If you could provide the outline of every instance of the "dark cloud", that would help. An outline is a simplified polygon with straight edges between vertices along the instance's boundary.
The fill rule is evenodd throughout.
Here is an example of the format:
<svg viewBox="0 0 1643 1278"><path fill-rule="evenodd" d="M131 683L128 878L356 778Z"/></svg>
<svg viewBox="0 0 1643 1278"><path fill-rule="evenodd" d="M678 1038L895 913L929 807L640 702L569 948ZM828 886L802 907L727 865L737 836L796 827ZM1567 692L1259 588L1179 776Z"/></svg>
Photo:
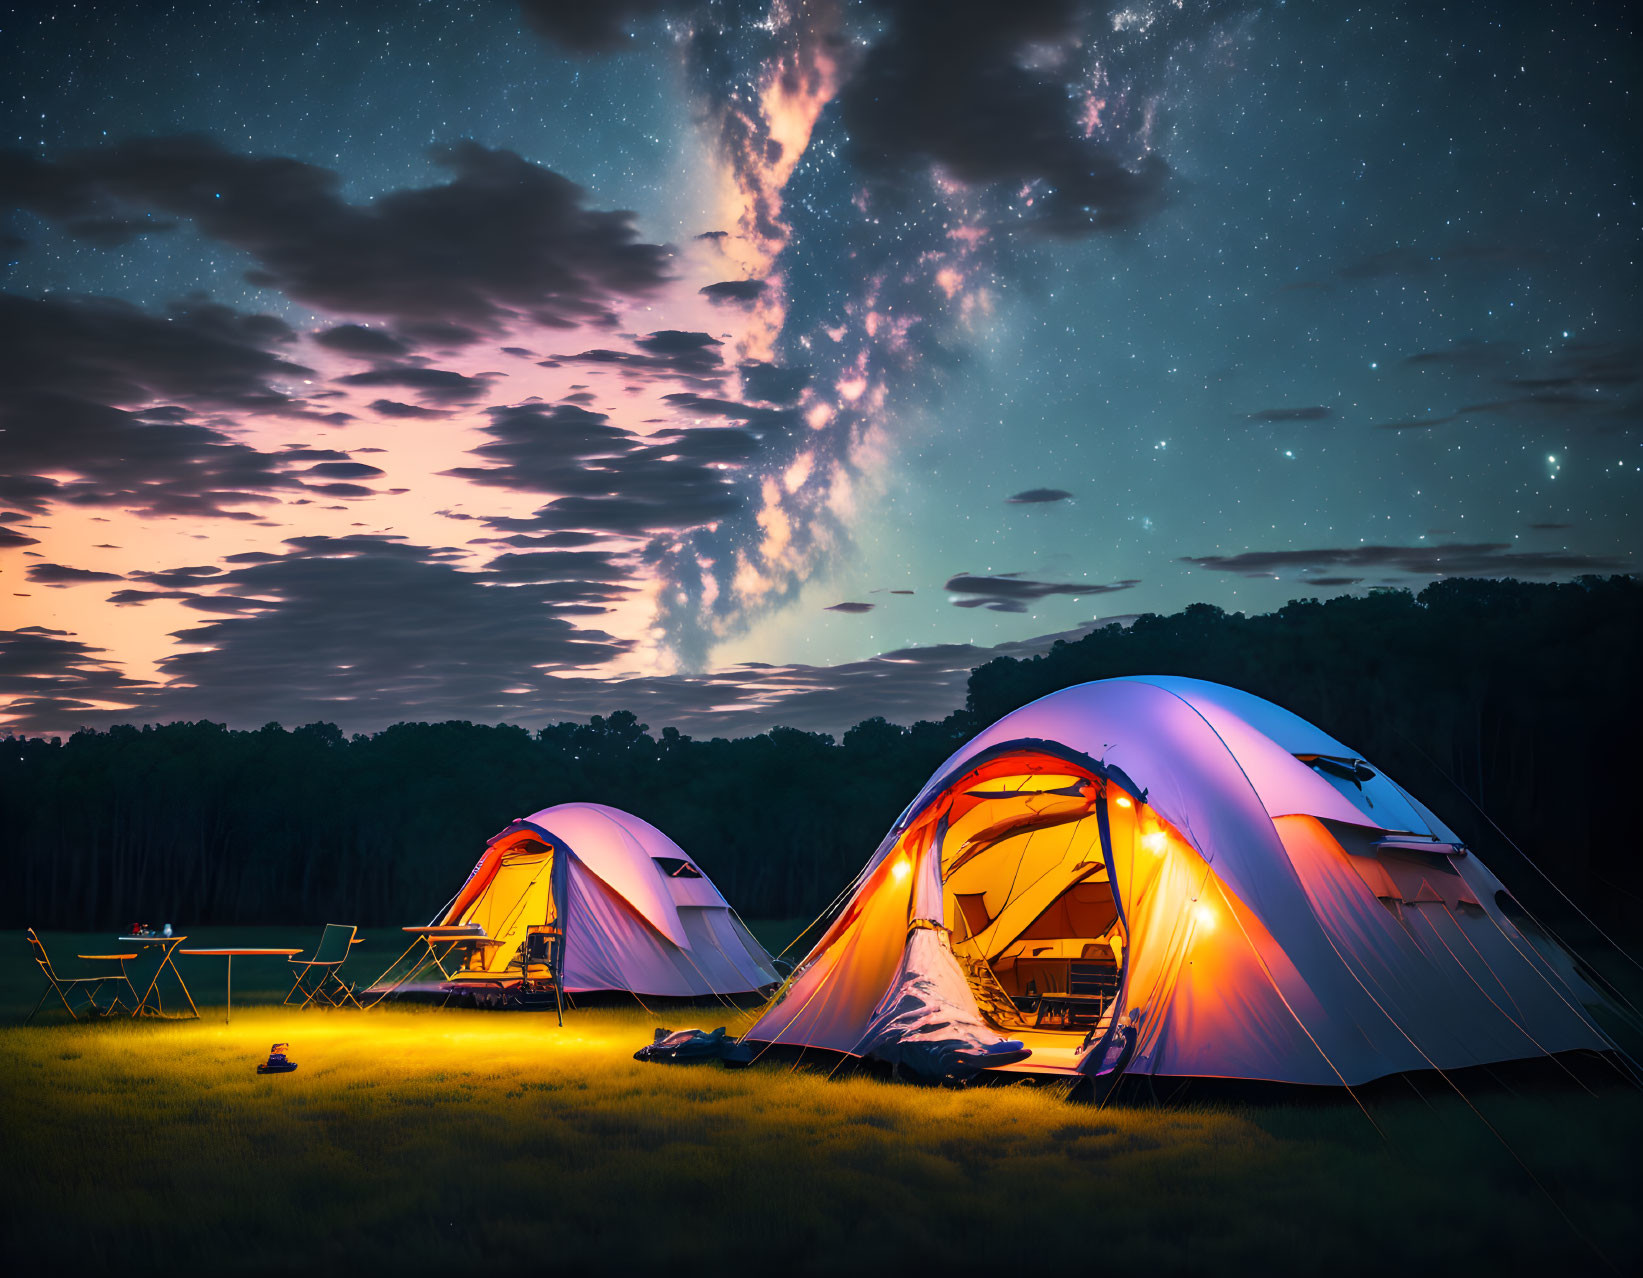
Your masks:
<svg viewBox="0 0 1643 1278"><path fill-rule="evenodd" d="M1643 382L1643 343L1631 340L1608 342L1569 342L1559 349L1552 367L1540 376L1524 375L1510 379L1508 384L1526 389L1541 389L1579 387L1601 390L1631 387Z"/></svg>
<svg viewBox="0 0 1643 1278"><path fill-rule="evenodd" d="M0 549L15 548L40 544L38 539L4 526L0 526Z"/></svg>
<svg viewBox="0 0 1643 1278"><path fill-rule="evenodd" d="M194 585L204 580L221 575L224 570L219 567L211 565L184 566L160 571L135 571L127 575L130 579L168 587L181 587Z"/></svg>
<svg viewBox="0 0 1643 1278"><path fill-rule="evenodd" d="M1546 531L1565 530L1570 528L1574 525L1568 523L1550 522L1533 522L1528 525L1529 529L1540 531Z"/></svg>
<svg viewBox="0 0 1643 1278"><path fill-rule="evenodd" d="M721 361L717 350L709 350L721 346L720 342L706 333L672 329L656 331L634 341L636 346L655 358L679 361L680 366L692 371L709 366L717 366Z"/></svg>
<svg viewBox="0 0 1643 1278"><path fill-rule="evenodd" d="M337 378L337 383L355 387L403 387L417 391L427 398L444 403L471 403L484 397L495 374L466 375L454 371L411 364L392 364Z"/></svg>
<svg viewBox="0 0 1643 1278"><path fill-rule="evenodd" d="M694 427L663 431L649 437L648 456L662 461L700 463L746 463L759 456L765 441L757 430L734 427Z"/></svg>
<svg viewBox="0 0 1643 1278"><path fill-rule="evenodd" d="M1501 368L1512 360L1513 351L1505 343L1486 341L1474 338L1464 338L1447 347L1420 351L1406 357L1401 363L1408 367L1464 371L1486 371Z"/></svg>
<svg viewBox="0 0 1643 1278"><path fill-rule="evenodd" d="M26 508L23 517L31 517L42 512L50 500L61 493L62 487L56 480L37 475L0 474L0 498ZM10 416L5 402L4 387L0 387L0 415ZM46 465L55 470L61 461L61 457L55 457Z"/></svg>
<svg viewBox="0 0 1643 1278"><path fill-rule="evenodd" d="M170 399L245 412L278 412L302 407L302 401L276 389L274 382L307 378L314 370L285 358L273 348L294 343L296 332L274 316L245 314L198 297L172 304L161 315L109 298L52 296L36 299L0 293L0 330L8 339L0 347L0 369L8 398L26 392L68 393L104 403L132 406ZM171 408L163 412L174 420L187 414Z"/></svg>
<svg viewBox="0 0 1643 1278"><path fill-rule="evenodd" d="M356 324L345 324L313 334L313 340L321 346L352 356L363 358L396 358L409 354L412 348L397 337L383 330Z"/></svg>
<svg viewBox="0 0 1643 1278"><path fill-rule="evenodd" d="M1347 587L1361 583L1364 579L1360 577L1332 576L1309 576L1301 579L1301 584L1311 587L1326 587L1330 588Z"/></svg>
<svg viewBox="0 0 1643 1278"><path fill-rule="evenodd" d="M751 361L739 364L743 391L747 398L769 404L788 405L796 403L811 380L811 372L807 369L785 367L765 362Z"/></svg>
<svg viewBox="0 0 1643 1278"><path fill-rule="evenodd" d="M327 496L339 498L361 497L374 495L374 490L366 486L345 482L334 482L314 485L306 485L307 490Z"/></svg>
<svg viewBox="0 0 1643 1278"><path fill-rule="evenodd" d="M736 511L742 502L732 487L713 469L694 467L673 469L657 468L633 477L638 481L625 490L593 496L572 495L558 498L527 519L496 518L487 522L497 529L591 529L623 537L673 533L714 523Z"/></svg>
<svg viewBox="0 0 1643 1278"><path fill-rule="evenodd" d="M1556 390L1466 404L1446 413L1425 417L1377 423L1376 429L1399 431L1427 430L1476 416L1496 418L1533 424L1553 422L1563 425L1585 425L1601 430L1634 424L1643 419L1643 404L1584 394L1574 390Z"/></svg>
<svg viewBox="0 0 1643 1278"><path fill-rule="evenodd" d="M1303 407L1277 407L1260 410L1245 415L1247 420L1266 423L1309 422L1327 420L1334 417L1335 409L1325 406L1305 406Z"/></svg>
<svg viewBox="0 0 1643 1278"><path fill-rule="evenodd" d="M540 706L553 672L601 664L627 651L628 643L567 621L556 582L505 584L516 578L462 570L449 561L457 553L372 534L337 538L314 536L289 539L287 553L257 558L211 579L226 598L199 596L200 608L242 613L178 632L177 639L195 650L176 653L160 662L170 687L149 692L141 704L144 719L210 716L238 723L322 718L377 725L409 718L500 718L527 697ZM561 562L561 574L587 599L593 592L586 582L615 576L614 561Z"/></svg>
<svg viewBox="0 0 1643 1278"><path fill-rule="evenodd" d="M453 415L451 411L431 408L383 398L371 402L370 407L378 416L400 419L447 419Z"/></svg>
<svg viewBox="0 0 1643 1278"><path fill-rule="evenodd" d="M16 727L58 728L65 723L78 723L83 716L109 713L95 709L93 703L134 704L134 693L145 685L124 675L102 650L69 637L68 632L32 626L0 633L0 709Z"/></svg>
<svg viewBox="0 0 1643 1278"><path fill-rule="evenodd" d="M741 498L718 471L704 467L653 466L605 471L607 475L620 474L626 485L622 489L591 496L573 495L557 498L528 518L494 517L486 522L498 530L593 530L614 535L633 537L672 533L717 522L740 508ZM607 486L617 486L614 477Z"/></svg>
<svg viewBox="0 0 1643 1278"><path fill-rule="evenodd" d="M588 580L611 582L623 580L631 576L629 556L607 551L552 549L498 555L487 566L487 572L502 580L525 582Z"/></svg>
<svg viewBox="0 0 1643 1278"><path fill-rule="evenodd" d="M540 597L556 605L561 616L573 612L599 613L633 593L637 587L627 584L633 577L631 558L627 555L605 551L548 549L498 555L486 565L486 577L492 581L512 585L527 583L535 586Z"/></svg>
<svg viewBox="0 0 1643 1278"><path fill-rule="evenodd" d="M1468 338L1447 347L1416 353L1403 361L1404 366L1420 370L1435 369L1472 378L1472 386L1505 388L1500 394L1422 417L1378 423L1380 429L1403 431L1432 429L1471 417L1490 417L1532 425L1545 424L1585 427L1600 432L1633 427L1643 421L1643 398L1636 389L1643 386L1643 343L1633 340L1566 342L1547 355Z"/></svg>
<svg viewBox="0 0 1643 1278"><path fill-rule="evenodd" d="M1073 494L1066 490L1050 488L1035 488L1016 493L1006 499L1006 504L1040 504L1060 502L1071 498Z"/></svg>
<svg viewBox="0 0 1643 1278"><path fill-rule="evenodd" d="M20 149L0 149L0 204L23 209L61 224L69 233L103 247L114 247L142 234L175 230L175 223L146 216L129 216L117 212L117 203L88 176L64 170L37 155ZM19 238L10 238L8 242L18 248L25 242Z"/></svg>
<svg viewBox="0 0 1643 1278"><path fill-rule="evenodd" d="M36 583L58 586L88 582L122 580L121 574L81 569L52 563L41 563L28 566L26 573L29 580Z"/></svg>
<svg viewBox="0 0 1643 1278"><path fill-rule="evenodd" d="M363 463L351 461L325 461L309 468L304 474L322 476L328 479L358 479L382 476L386 473L379 468Z"/></svg>
<svg viewBox="0 0 1643 1278"><path fill-rule="evenodd" d="M761 297L767 286L763 280L746 279L716 282L698 290L700 294L717 304L750 305Z"/></svg>
<svg viewBox="0 0 1643 1278"><path fill-rule="evenodd" d="M841 91L839 108L858 163L881 181L898 182L911 167L932 166L963 183L1010 189L1041 182L1026 224L1061 233L1124 228L1139 223L1164 205L1168 172L1166 164L1152 151L1129 158L1079 127L1068 74L1043 66L1031 56L1035 49L1070 46L1081 37L1080 6L1073 0L1032 0L1004 5L988 0L959 0L937 5L920 0L880 0L884 30Z"/></svg>
<svg viewBox="0 0 1643 1278"><path fill-rule="evenodd" d="M665 14L687 13L699 7L701 0L520 0L521 13L528 28L567 49L580 53L606 53L622 48L632 40L639 24Z"/></svg>
<svg viewBox="0 0 1643 1278"><path fill-rule="evenodd" d="M118 608L144 604L157 599L173 599L182 601L183 606L193 610L217 613L250 613L266 610L269 605L265 601L244 597L200 593L183 589L153 590L122 589L108 596L106 601Z"/></svg>
<svg viewBox="0 0 1643 1278"><path fill-rule="evenodd" d="M633 433L612 425L608 416L575 406L531 402L487 409L490 424L483 429L492 441L469 451L492 465L481 467L459 467L444 473L485 485L524 491L555 491L576 482L576 475L592 464L610 462L635 448Z"/></svg>
<svg viewBox="0 0 1643 1278"><path fill-rule="evenodd" d="M267 453L236 442L212 423L217 413L319 417L285 386L299 385L312 371L284 357L278 348L290 346L297 335L282 321L269 316L247 315L196 297L155 313L112 299L54 296L35 299L0 293L0 425L7 443L0 461L11 473L0 477L0 499L38 513L51 502L121 506L146 514L183 514L254 518L229 506L273 502L272 491L297 486L285 468L297 459L294 454Z"/></svg>
<svg viewBox="0 0 1643 1278"><path fill-rule="evenodd" d="M871 603L850 601L847 601L828 606L823 610L851 614L860 614L872 611L877 606Z"/></svg>
<svg viewBox="0 0 1643 1278"><path fill-rule="evenodd" d="M107 203L190 218L204 235L249 253L257 264L246 278L329 312L385 317L422 341L460 344L515 319L562 327L604 318L619 300L648 293L668 279L669 249L639 241L632 213L589 209L582 187L509 151L488 149L470 141L432 148L431 155L453 175L447 184L390 192L365 205L345 201L337 173L289 157L236 154L204 135L138 139L73 154L58 163L38 162L20 179L15 158L0 173L0 199L22 200L67 224Z"/></svg>
<svg viewBox="0 0 1643 1278"><path fill-rule="evenodd" d="M613 426L607 416L571 405L533 402L488 410L490 424L483 429L492 441L470 451L493 465L457 468L444 473L489 486L558 494L531 517L491 517L484 521L499 532L529 535L567 531L598 532L635 536L702 526L720 520L740 506L742 499L735 485L735 467L751 462L761 452L762 440L755 428L709 427L668 431L645 438Z"/></svg>
<svg viewBox="0 0 1643 1278"><path fill-rule="evenodd" d="M600 348L560 357L555 361L543 361L544 365L557 366L561 363L580 363L611 366L636 373L664 376L686 376L694 378L712 378L722 376L724 371L720 348L723 343L706 333L677 330L662 330L634 340L637 352Z"/></svg>
<svg viewBox="0 0 1643 1278"><path fill-rule="evenodd" d="M578 548L593 544L601 540L598 534L568 531L533 534L519 533L504 537L479 538L469 540L469 545L504 545L520 548Z"/></svg>
<svg viewBox="0 0 1643 1278"><path fill-rule="evenodd" d="M1627 571L1628 561L1618 557L1516 550L1511 543L1455 543L1440 545L1401 546L1369 545L1353 547L1251 552L1222 556L1184 557L1179 561L1210 570L1254 578L1277 577L1289 572L1321 572L1333 568L1394 571L1416 576L1526 577L1541 578L1592 572ZM1316 578L1310 584L1324 584Z"/></svg>
<svg viewBox="0 0 1643 1278"><path fill-rule="evenodd" d="M1026 611L1028 604L1047 597L1060 595L1071 596L1100 595L1129 589L1141 583L1136 579L1125 579L1115 583L1052 583L1026 579L1017 573L994 575L959 574L951 577L942 588L952 595L965 596L951 601L963 609L981 607L992 611L1018 613Z"/></svg>
<svg viewBox="0 0 1643 1278"><path fill-rule="evenodd" d="M1376 423L1376 429L1395 431L1408 431L1429 429L1455 422L1462 416L1470 412L1490 412L1490 405L1476 405L1449 413L1421 418L1399 420Z"/></svg>

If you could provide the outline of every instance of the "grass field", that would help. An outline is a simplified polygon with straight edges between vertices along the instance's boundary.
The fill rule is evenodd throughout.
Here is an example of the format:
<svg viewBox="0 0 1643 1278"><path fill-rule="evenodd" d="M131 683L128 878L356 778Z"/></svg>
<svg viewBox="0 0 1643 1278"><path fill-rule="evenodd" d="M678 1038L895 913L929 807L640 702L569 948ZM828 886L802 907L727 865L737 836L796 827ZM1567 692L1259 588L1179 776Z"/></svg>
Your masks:
<svg viewBox="0 0 1643 1278"><path fill-rule="evenodd" d="M41 989L17 935L0 965L0 1219L10 1272L366 1273L607 1272L653 1263L691 1270L852 1273L915 1265L950 1274L985 1270L1337 1273L1604 1272L1594 1247L1621 1273L1643 1261L1639 1201L1643 1095L1619 1086L1468 1082L1467 1093L1541 1183L1536 1184L1480 1119L1433 1078L1379 1085L1364 1093L1385 1140L1346 1095L1286 1094L1281 1101L1107 1107L1067 1103L1060 1089L1019 1085L940 1091L764 1061L747 1070L643 1065L630 1058L657 1024L715 1026L721 1009L597 1008L572 1012L563 1031L543 1015L407 1008L295 1012L275 1007L284 965L266 959L237 962L233 1024L222 1022L222 960L195 960L184 969L205 1014L201 1020L71 1024L60 1011L20 1023ZM305 944L311 929L195 932L190 943ZM289 1041L298 1072L268 1078L253 1070L274 1040ZM56 957L109 946L109 938L48 936ZM367 977L388 958L374 938L354 960Z"/></svg>

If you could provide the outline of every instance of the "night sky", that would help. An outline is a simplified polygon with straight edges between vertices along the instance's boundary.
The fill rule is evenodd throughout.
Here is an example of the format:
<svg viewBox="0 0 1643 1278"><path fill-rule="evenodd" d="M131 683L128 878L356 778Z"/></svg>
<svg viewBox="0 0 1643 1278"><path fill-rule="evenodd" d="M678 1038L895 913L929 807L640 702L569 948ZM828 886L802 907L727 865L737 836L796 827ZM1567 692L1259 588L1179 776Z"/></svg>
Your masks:
<svg viewBox="0 0 1643 1278"><path fill-rule="evenodd" d="M701 735L942 716L962 702L964 674L995 653L1025 654L1100 623L1203 601L1241 612L1457 575L1551 579L1636 570L1643 486L1636 13L1626 4L1463 5L942 3L217 3L14 7L0 12L0 261L0 696L17 731L205 717L243 727L326 719L360 732L409 718L540 723L621 709Z"/></svg>

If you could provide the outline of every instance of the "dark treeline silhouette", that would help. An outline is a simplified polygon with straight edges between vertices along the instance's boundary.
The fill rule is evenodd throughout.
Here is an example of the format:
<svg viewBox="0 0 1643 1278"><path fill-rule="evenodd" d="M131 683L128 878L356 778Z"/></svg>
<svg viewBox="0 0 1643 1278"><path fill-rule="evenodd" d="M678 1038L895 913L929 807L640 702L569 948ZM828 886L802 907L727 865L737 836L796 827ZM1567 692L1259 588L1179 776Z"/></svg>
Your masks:
<svg viewBox="0 0 1643 1278"><path fill-rule="evenodd" d="M1062 686L1121 674L1176 673L1226 682L1282 704L1357 748L1444 817L1532 907L1563 914L1565 907L1480 814L1480 808L1586 911L1635 935L1643 921L1643 882L1632 810L1643 778L1643 582L1621 577L1552 584L1459 580L1320 603L1308 599L1253 618L1203 605L1102 629L1029 660L997 659L972 673L966 708L908 729L873 718L834 738L780 727L752 738L694 740L670 728L655 737L629 712L542 728L413 722L350 738L330 724L236 732L208 722L78 732L66 741L13 737L0 745L0 828L5 845L7 924L99 929L145 919L207 924L345 920L380 926L425 920L459 886L487 837L512 819L553 803L586 799L625 808L659 825L696 858L746 916L812 916L856 871L921 784L967 737L1008 711Z"/></svg>

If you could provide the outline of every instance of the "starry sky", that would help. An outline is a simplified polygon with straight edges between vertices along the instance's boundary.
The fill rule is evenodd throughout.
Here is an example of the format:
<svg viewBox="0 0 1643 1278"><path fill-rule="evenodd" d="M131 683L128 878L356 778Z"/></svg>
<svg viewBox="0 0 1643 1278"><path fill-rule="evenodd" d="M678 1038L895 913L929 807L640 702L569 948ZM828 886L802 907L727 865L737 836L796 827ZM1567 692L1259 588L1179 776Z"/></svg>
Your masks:
<svg viewBox="0 0 1643 1278"><path fill-rule="evenodd" d="M1624 4L1080 4L1065 0L617 0L613 2L216 2L0 8L0 727L29 732L201 717L245 727L326 719L357 732L412 718L537 724L623 708L698 735L942 716L961 703L968 669L1127 617L1203 601L1241 612L1455 575L1548 579L1637 570L1643 481L1636 15Z"/></svg>

